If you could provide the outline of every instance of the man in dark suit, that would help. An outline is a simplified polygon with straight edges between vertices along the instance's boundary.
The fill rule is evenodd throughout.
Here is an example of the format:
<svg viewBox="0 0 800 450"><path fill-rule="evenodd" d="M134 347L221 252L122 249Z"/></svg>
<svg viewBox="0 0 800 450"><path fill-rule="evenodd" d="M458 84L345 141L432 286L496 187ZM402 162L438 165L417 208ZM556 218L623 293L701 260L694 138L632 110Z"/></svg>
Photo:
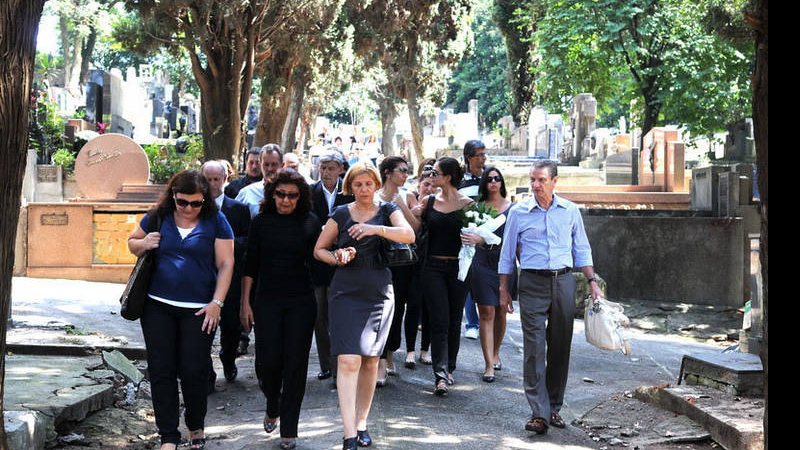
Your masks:
<svg viewBox="0 0 800 450"><path fill-rule="evenodd" d="M238 179L232 181L225 187L224 191L226 196L235 199L241 189L248 185L261 180L262 178L262 174L260 164L260 159L261 147L252 147L247 152L245 164L245 175Z"/></svg>
<svg viewBox="0 0 800 450"><path fill-rule="evenodd" d="M319 167L320 181L310 186L311 192L312 210L323 224L327 222L329 213L337 206L353 202L355 198L351 195L345 195L341 194L342 184L340 176L344 170L344 157L333 147L319 157ZM329 378L336 373L336 359L331 357L328 323L328 291L335 269L327 264L315 260L311 268L317 303L317 317L315 325L315 337L320 367L320 371L317 376L320 381Z"/></svg>
<svg viewBox="0 0 800 450"><path fill-rule="evenodd" d="M223 366L224 375L227 381L231 382L238 376L238 370L235 363L240 334L242 329L239 318L241 287L241 267L244 263L244 257L250 225L250 212L248 207L242 203L224 195L222 189L227 178L227 172L222 164L217 161L207 161L201 168L201 172L208 182L211 196L230 224L234 234L234 251L235 261L234 272L228 292L225 300L220 322L220 349L219 356ZM213 366L209 366L212 374L209 387L212 392L216 376ZM211 363L209 354L209 364Z"/></svg>

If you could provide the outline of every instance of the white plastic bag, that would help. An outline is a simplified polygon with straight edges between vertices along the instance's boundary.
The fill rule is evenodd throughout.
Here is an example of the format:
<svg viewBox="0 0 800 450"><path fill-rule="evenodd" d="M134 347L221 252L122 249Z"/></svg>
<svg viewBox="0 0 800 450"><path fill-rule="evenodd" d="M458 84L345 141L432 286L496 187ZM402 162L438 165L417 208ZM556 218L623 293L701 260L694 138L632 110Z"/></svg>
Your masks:
<svg viewBox="0 0 800 450"><path fill-rule="evenodd" d="M629 340L624 335L622 328L629 326L629 319L624 315L622 305L607 300L599 297L593 302L588 298L584 316L585 326L585 334L587 342L603 350L621 350L623 354L630 355L632 350Z"/></svg>

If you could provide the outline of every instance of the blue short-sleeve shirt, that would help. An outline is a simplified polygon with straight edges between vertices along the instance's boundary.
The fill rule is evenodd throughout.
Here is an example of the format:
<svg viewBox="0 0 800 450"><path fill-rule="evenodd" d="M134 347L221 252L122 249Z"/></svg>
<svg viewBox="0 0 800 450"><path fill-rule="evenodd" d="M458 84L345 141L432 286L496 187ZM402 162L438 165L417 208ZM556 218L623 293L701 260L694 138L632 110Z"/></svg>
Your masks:
<svg viewBox="0 0 800 450"><path fill-rule="evenodd" d="M169 301L176 306L195 307L199 304L204 305L211 301L216 285L217 271L215 257L215 239L233 239L233 231L223 213L219 211L215 216L208 218L201 217L197 225L185 238L181 237L172 214L163 217L160 231L161 239L159 246L155 251L155 268L151 283L149 294L160 299ZM140 222L141 229L148 231L148 215L146 214Z"/></svg>

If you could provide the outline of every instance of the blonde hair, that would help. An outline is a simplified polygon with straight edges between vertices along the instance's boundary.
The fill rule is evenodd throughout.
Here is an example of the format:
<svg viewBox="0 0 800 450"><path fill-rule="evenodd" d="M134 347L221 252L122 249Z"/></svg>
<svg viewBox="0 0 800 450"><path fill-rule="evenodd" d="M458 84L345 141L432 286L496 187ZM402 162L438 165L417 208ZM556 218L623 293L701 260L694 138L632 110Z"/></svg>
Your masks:
<svg viewBox="0 0 800 450"><path fill-rule="evenodd" d="M350 167L344 176L342 190L343 194L348 195L354 195L351 186L354 179L359 176L365 174L369 175L375 184L377 191L381 186L380 176L378 170L369 162L358 162Z"/></svg>

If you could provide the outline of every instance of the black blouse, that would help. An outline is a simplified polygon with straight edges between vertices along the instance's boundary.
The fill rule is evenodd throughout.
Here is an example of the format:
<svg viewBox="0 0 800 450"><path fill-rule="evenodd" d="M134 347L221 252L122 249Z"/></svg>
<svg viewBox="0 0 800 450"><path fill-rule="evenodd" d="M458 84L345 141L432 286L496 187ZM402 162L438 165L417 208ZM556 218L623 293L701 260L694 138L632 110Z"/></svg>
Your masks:
<svg viewBox="0 0 800 450"><path fill-rule="evenodd" d="M309 213L304 219L293 214L289 215L259 213L252 221L249 234L245 268L243 275L252 277L257 280L256 294L257 298L280 298L313 295L313 287L309 268L313 257L313 250L321 229L319 221L313 213Z"/></svg>

